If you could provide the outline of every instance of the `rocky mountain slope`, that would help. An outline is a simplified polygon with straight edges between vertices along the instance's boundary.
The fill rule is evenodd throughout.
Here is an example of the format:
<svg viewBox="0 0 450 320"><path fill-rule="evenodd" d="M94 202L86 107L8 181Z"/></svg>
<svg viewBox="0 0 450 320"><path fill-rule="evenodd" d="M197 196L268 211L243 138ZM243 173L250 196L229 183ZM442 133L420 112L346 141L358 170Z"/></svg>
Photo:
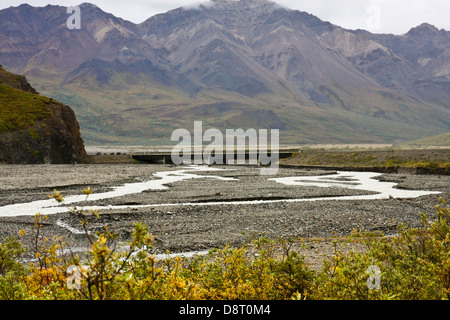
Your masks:
<svg viewBox="0 0 450 320"><path fill-rule="evenodd" d="M51 163L55 164L80 163L85 160L86 154L83 141L80 135L80 129L74 113L71 108L52 99L39 95L31 86L24 77L10 73L0 66L0 163L17 164L28 164Z"/></svg>
<svg viewBox="0 0 450 320"><path fill-rule="evenodd" d="M346 30L307 13L288 9L266 0L245 0L237 1L215 0L193 7L176 9L153 17L138 25L113 16L88 3L80 5L82 19L81 30L68 30L66 7L50 6L39 8L23 5L0 11L0 63L15 72L23 74L42 92L72 106L81 124L83 136L88 143L129 144L169 143L172 130L178 128L191 129L194 120L203 120L205 128L255 128L280 129L282 143L331 143L350 142L369 143L416 139L445 132L450 126L450 32L438 29L425 23L402 36L373 34L362 30Z"/></svg>

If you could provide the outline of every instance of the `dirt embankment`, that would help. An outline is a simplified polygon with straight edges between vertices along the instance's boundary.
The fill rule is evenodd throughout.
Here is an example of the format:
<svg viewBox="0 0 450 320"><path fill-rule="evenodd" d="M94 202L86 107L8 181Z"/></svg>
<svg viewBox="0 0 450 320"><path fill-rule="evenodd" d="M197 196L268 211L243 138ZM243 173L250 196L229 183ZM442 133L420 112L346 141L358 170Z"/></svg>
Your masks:
<svg viewBox="0 0 450 320"><path fill-rule="evenodd" d="M311 149L307 148L287 159L280 160L280 165L285 166L310 167L320 169L326 168L335 170L372 171L392 173L442 174L450 175L450 148L432 149L397 149L373 150L345 150L323 149Z"/></svg>

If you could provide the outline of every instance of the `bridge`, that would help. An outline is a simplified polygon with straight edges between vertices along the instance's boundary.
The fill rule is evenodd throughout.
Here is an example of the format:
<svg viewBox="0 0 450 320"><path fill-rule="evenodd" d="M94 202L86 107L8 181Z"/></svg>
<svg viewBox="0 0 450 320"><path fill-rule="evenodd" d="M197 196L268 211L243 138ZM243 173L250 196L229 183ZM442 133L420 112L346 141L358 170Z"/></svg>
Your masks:
<svg viewBox="0 0 450 320"><path fill-rule="evenodd" d="M236 161L244 159L247 163L250 160L256 160L258 165L260 165L260 156L262 155L271 159L275 159L278 154L278 159L283 159L291 157L295 153L302 152L298 149L286 148L280 148L276 150L269 149L263 150L249 148L241 149L235 149L234 152L227 152L224 147L224 151L218 152L212 151L210 156L223 161L218 164L229 164L232 159L236 165ZM162 149L160 150L156 150L141 152L132 152L131 157L136 160L142 162L156 164L168 164L172 163L172 149ZM185 156L190 158L192 164L195 159L202 159L202 163L208 164L213 160L208 159L204 152L200 152L193 149ZM183 157L183 152L177 152L178 157Z"/></svg>

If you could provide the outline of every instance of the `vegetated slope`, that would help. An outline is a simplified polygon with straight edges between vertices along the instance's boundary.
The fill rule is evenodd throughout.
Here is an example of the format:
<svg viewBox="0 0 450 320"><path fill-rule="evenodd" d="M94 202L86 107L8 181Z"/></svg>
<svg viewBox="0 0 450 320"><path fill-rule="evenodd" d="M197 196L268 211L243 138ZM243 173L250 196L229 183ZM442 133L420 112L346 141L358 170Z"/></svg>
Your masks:
<svg viewBox="0 0 450 320"><path fill-rule="evenodd" d="M450 124L450 33L425 23L402 36L372 34L361 30L346 30L307 13L288 9L266 0L226 1L215 0L194 7L177 9L152 17L138 25L113 16L90 4L81 4L82 30L68 30L66 8L57 6L38 8L24 5L0 11L0 62L12 70L25 74L42 92L72 106L81 124L83 135L89 143L136 144L169 143L172 130L178 128L191 129L195 120L202 120L205 127L228 128L253 128L280 129L283 143L373 143L415 139L448 131Z"/></svg>
<svg viewBox="0 0 450 320"><path fill-rule="evenodd" d="M45 163L66 163L83 162L86 156L83 140L80 135L79 127L73 110L69 107L49 98L39 95L30 85L23 76L15 75L7 71L0 66L0 163L26 164Z"/></svg>
<svg viewBox="0 0 450 320"><path fill-rule="evenodd" d="M429 137L428 137L421 139L402 143L402 146L437 146L444 147L442 146L450 147L450 132L449 132L438 135Z"/></svg>

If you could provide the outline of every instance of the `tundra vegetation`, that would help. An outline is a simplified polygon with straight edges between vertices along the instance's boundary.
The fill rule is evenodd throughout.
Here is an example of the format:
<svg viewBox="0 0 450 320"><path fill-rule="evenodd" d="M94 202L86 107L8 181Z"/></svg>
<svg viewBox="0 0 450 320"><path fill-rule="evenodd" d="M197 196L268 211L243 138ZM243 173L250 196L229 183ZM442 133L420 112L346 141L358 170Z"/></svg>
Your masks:
<svg viewBox="0 0 450 320"><path fill-rule="evenodd" d="M43 120L51 117L51 112L48 106L50 99L36 94L13 88L0 82L0 95L2 98L0 101L0 134L22 129L32 127L36 121Z"/></svg>
<svg viewBox="0 0 450 320"><path fill-rule="evenodd" d="M129 241L125 244L118 242L117 236L107 229L94 235L87 232L86 224L97 212L74 208L72 213L78 216L90 244L90 251L85 255L74 254L63 238L47 239L43 233L42 227L48 217L35 214L32 232L21 231L18 235L5 238L0 244L0 300L70 300L74 299L101 300L112 299L123 300L156 299L171 300L185 299L194 300L287 300L358 299L373 300L400 299L404 300L423 299L450 299L450 214L445 200L435 207L436 216L432 219L421 213L422 227L414 228L400 226L395 236L385 236L380 233L370 233L356 230L344 240L364 245L364 250L352 251L345 253L338 250L330 257L324 260L321 269L314 270L305 265L305 257L296 252L293 239L272 240L258 236L249 244L235 248L228 246L210 251L208 255L189 258L176 257L158 260L153 253L154 238L143 223L136 223ZM375 266L380 270L378 288L369 287L370 274L366 271ZM51 197L58 201L64 201L64 196L56 190ZM88 189L83 191L88 196L92 191ZM32 255L32 259L25 259L26 255Z"/></svg>
<svg viewBox="0 0 450 320"><path fill-rule="evenodd" d="M449 148L440 148L425 149L421 148L413 149L405 149L393 146L393 147L373 149L371 148L340 148L314 149L307 147L302 148L301 152L295 154L290 158L283 161L283 164L300 165L313 165L339 167L358 168L362 167L386 169L403 167L404 168L426 169L431 172L440 172L440 174L450 174Z"/></svg>

